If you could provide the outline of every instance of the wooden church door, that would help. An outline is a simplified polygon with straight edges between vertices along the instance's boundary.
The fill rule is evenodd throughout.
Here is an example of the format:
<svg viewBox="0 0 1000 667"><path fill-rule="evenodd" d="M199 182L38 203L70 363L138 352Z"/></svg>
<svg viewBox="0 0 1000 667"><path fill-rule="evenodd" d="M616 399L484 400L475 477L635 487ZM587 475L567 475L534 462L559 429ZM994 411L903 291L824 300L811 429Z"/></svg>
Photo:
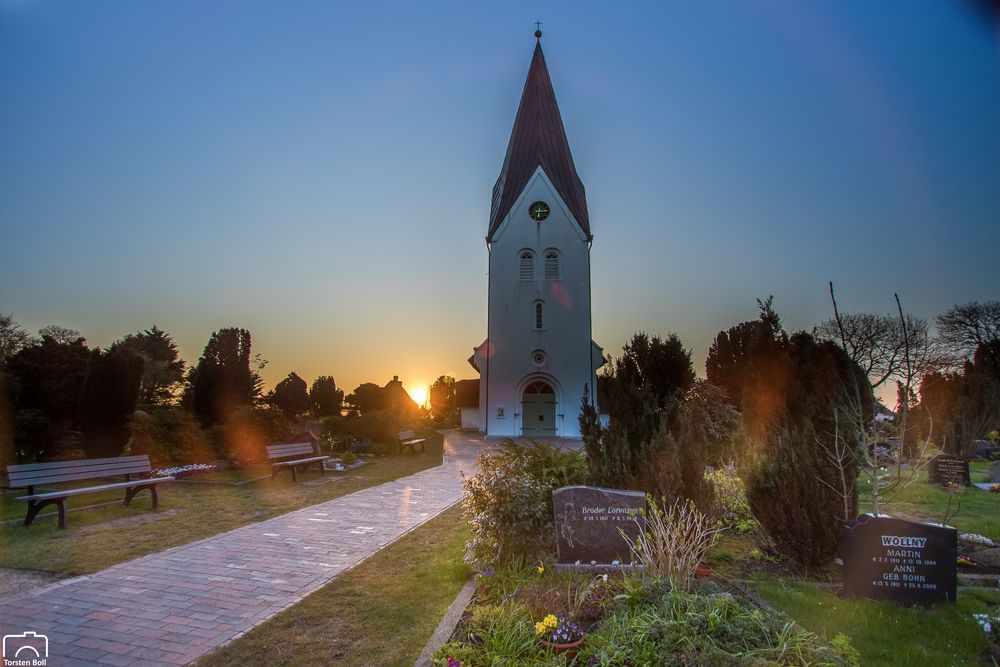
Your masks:
<svg viewBox="0 0 1000 667"><path fill-rule="evenodd" d="M556 404L554 392L550 385L542 381L532 382L525 390L522 399L522 437L554 437L556 433Z"/></svg>

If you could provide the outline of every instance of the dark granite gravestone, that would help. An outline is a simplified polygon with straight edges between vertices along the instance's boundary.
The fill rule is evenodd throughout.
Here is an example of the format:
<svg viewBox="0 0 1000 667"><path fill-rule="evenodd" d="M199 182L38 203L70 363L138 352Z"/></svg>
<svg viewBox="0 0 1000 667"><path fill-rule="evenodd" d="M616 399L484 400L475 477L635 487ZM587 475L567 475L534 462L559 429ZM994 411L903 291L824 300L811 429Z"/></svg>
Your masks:
<svg viewBox="0 0 1000 667"><path fill-rule="evenodd" d="M931 459L928 463L928 478L930 482L943 485L949 483L967 487L971 484L968 460L952 454L940 454Z"/></svg>
<svg viewBox="0 0 1000 667"><path fill-rule="evenodd" d="M578 561L582 564L611 564L617 561L622 564L630 564L632 559L629 545L619 532L619 528L634 541L640 533L646 506L644 493L637 491L627 491L585 486L572 486L558 488L553 493L553 500L557 547L557 563L570 564Z"/></svg>
<svg viewBox="0 0 1000 667"><path fill-rule="evenodd" d="M843 580L845 592L851 597L865 597L877 600L887 600L904 604L930 604L940 602L955 602L957 579L957 530L949 527L865 514L844 525L843 563Z"/></svg>
<svg viewBox="0 0 1000 667"><path fill-rule="evenodd" d="M989 483L1000 483L1000 461L995 461L990 464L989 469Z"/></svg>

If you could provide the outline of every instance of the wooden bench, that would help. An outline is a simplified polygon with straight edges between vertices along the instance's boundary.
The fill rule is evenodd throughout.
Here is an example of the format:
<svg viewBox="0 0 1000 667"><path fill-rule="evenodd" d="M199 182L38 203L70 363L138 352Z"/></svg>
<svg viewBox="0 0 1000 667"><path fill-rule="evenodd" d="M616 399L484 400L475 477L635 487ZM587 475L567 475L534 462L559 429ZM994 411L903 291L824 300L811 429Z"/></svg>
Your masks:
<svg viewBox="0 0 1000 667"><path fill-rule="evenodd" d="M11 488L27 488L28 495L16 499L29 502L24 526L29 526L43 507L55 503L58 507L58 522L60 530L66 528L64 500L71 496L119 488L125 488L124 506L128 506L137 493L145 489L151 492L153 509L158 506L157 483L173 481L175 477L141 478L132 480L132 475L142 475L151 471L148 455L135 456L15 465L7 466L8 482ZM35 486L123 476L125 481L49 492L35 493Z"/></svg>
<svg viewBox="0 0 1000 667"><path fill-rule="evenodd" d="M321 472L321 476L325 474L324 462L330 458L329 456L314 456L313 444L308 442L270 445L266 447L268 459L271 460L272 472L271 476L272 482L282 470L291 470L293 482L297 480L297 468L301 466L306 467L312 464L317 464ZM294 457L299 457L292 460L280 460Z"/></svg>
<svg viewBox="0 0 1000 667"><path fill-rule="evenodd" d="M425 439L421 438L416 438L416 433L412 430L405 430L397 433L397 437L399 441L399 451L401 454L404 448L409 448L411 452L415 454L415 446L420 445L422 453L424 451Z"/></svg>

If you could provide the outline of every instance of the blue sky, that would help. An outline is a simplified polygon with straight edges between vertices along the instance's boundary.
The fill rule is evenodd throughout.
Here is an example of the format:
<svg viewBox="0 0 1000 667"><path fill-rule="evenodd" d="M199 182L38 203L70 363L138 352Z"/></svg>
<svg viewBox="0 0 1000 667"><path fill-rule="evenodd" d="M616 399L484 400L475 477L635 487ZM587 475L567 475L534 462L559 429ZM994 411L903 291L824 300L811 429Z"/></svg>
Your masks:
<svg viewBox="0 0 1000 667"><path fill-rule="evenodd" d="M486 233L491 189L498 174L531 54L536 18L578 170L586 186L595 241L592 252L594 338L613 353L637 330L681 335L701 371L706 351L717 331L755 316L755 298L771 295L790 329L807 328L831 314L826 281L834 280L843 309L892 312L894 291L913 314L930 318L957 302L997 298L996 249L1000 240L1000 56L997 31L961 1L799 2L793 0L620 3L554 2L68 2L0 0L0 309L32 330L53 322L78 329L96 346L155 323L175 337L187 362L195 362L212 331L233 324L251 329L270 385L294 370L308 380L330 373L346 388L399 375L407 385L430 383L440 373L474 377L465 360L486 334Z"/></svg>

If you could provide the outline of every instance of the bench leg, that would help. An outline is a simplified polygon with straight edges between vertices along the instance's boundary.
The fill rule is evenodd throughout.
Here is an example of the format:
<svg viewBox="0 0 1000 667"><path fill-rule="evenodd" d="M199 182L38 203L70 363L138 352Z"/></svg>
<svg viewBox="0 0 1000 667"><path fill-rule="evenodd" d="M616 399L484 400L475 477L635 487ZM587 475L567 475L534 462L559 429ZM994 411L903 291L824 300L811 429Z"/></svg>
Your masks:
<svg viewBox="0 0 1000 667"><path fill-rule="evenodd" d="M292 479L293 483L298 481L297 480L297 467L299 466L293 465L289 466L287 466L291 469Z"/></svg>
<svg viewBox="0 0 1000 667"><path fill-rule="evenodd" d="M147 485L140 485L126 489L126 495L123 505L128 506L137 493L148 488L150 490L152 498L152 506L155 510L158 506L158 501L156 484L151 484Z"/></svg>
<svg viewBox="0 0 1000 667"><path fill-rule="evenodd" d="M66 522L64 502L65 498L58 498L39 502L33 501L28 501L28 508L25 520L25 527L30 526L39 513L41 509L50 504L56 504L58 511L58 526L61 530L66 528Z"/></svg>

